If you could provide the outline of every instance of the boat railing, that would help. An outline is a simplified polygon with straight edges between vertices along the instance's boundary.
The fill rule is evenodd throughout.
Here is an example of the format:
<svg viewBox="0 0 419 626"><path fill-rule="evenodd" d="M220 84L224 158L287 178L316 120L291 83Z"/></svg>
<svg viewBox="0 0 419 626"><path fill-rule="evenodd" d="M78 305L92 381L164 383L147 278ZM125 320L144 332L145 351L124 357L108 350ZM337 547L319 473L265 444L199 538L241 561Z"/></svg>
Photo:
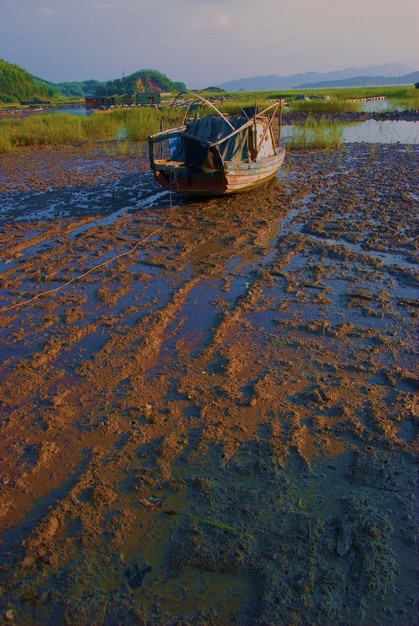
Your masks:
<svg viewBox="0 0 419 626"><path fill-rule="evenodd" d="M188 128L185 124L184 126L171 128L166 130L163 130L153 134L148 137L149 141L154 142L158 142L167 139L173 138L177 136L182 132Z"/></svg>

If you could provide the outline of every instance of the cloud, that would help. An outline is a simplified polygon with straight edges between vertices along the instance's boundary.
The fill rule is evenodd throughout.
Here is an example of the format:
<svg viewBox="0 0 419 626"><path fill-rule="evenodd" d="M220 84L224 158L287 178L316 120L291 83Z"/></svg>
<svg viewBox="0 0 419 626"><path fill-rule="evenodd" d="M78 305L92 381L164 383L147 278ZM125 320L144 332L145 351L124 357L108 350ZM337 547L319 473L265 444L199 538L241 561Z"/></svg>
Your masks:
<svg viewBox="0 0 419 626"><path fill-rule="evenodd" d="M224 14L218 14L217 16L217 20L219 25L224 28L228 28L232 25L228 16Z"/></svg>
<svg viewBox="0 0 419 626"><path fill-rule="evenodd" d="M35 7L33 10L37 13L42 16L47 16L51 15L55 12L54 9L53 9L49 7L43 6L41 7Z"/></svg>

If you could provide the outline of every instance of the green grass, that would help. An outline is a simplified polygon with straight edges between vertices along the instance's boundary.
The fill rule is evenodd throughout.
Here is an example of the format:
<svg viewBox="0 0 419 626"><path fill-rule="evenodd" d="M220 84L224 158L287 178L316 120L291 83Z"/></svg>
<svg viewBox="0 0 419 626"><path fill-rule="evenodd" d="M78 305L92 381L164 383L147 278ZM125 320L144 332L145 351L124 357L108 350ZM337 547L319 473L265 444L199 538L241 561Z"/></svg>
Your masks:
<svg viewBox="0 0 419 626"><path fill-rule="evenodd" d="M359 87L316 89L248 92L240 93L224 93L221 97L233 99L233 101L221 103L219 108L224 112L235 112L241 107L251 106L256 104L263 105L268 101L277 100L281 98L289 102L292 107L297 106L295 99L297 95L303 93L310 97L314 95L329 96L334 104L328 104L332 109L341 112L345 110L358 110L349 108L352 104L357 107L356 103L338 104L346 100L378 97L383 95L389 102L391 107L412 110L417 110L419 106L419 91L412 85L405 86L391 86ZM302 101L297 105L303 107L305 112L328 112L321 108L324 101L318 100L313 100L309 102ZM215 95L202 93L208 96Z"/></svg>
<svg viewBox="0 0 419 626"><path fill-rule="evenodd" d="M340 125L329 121L323 117L317 122L310 114L304 124L294 125L291 137L285 140L285 146L288 151L299 150L316 150L339 149L342 145L342 141L343 131Z"/></svg>
<svg viewBox="0 0 419 626"><path fill-rule="evenodd" d="M93 139L102 140L116 138L121 131L125 130L126 139L131 142L144 142L149 135L179 123L183 117L179 110L166 108L162 111L144 107L130 109L117 109L108 114L94 115L86 117L67 114L51 114L47 113L21 118L8 118L0 121L0 152L8 152L16 147L25 146L48 145L61 145L87 141Z"/></svg>
<svg viewBox="0 0 419 626"><path fill-rule="evenodd" d="M289 104L292 112L313 113L325 115L333 113L354 113L362 111L362 103L339 99L333 99L327 100L316 99L308 101L295 101Z"/></svg>
<svg viewBox="0 0 419 626"><path fill-rule="evenodd" d="M12 118L0 121L0 152L7 152L17 147L43 145L62 145L86 141L93 138L108 138L113 137L117 134L120 124L117 120L106 119L97 121L93 117L85 118L68 114L44 114L21 118Z"/></svg>
<svg viewBox="0 0 419 626"><path fill-rule="evenodd" d="M13 148L10 137L10 133L7 128L8 127L0 127L0 154L10 152Z"/></svg>
<svg viewBox="0 0 419 626"><path fill-rule="evenodd" d="M15 147L23 146L42 145L63 144L76 141L80 141L83 137L83 132L80 120L74 116L72 120L64 120L63 117L71 117L58 115L51 116L33 116L21 119L16 118L3 120L0 123L0 132L2 139L0 147L0 152L5 152L9 151Z"/></svg>
<svg viewBox="0 0 419 626"><path fill-rule="evenodd" d="M165 128L170 125L168 112L162 112L155 109L144 107L131 109L126 109L123 116L127 139L136 142L146 141L149 135L159 132L161 127Z"/></svg>
<svg viewBox="0 0 419 626"><path fill-rule="evenodd" d="M121 121L112 114L106 114L102 115L93 115L86 117L80 117L85 137L85 139L107 139L116 137L118 133L123 129L123 125ZM68 117L76 117L70 115Z"/></svg>
<svg viewBox="0 0 419 626"><path fill-rule="evenodd" d="M57 114L45 113L24 118L7 118L0 121L0 153L8 152L20 146L69 144L93 139L100 140L116 138L124 128L127 142L144 142L150 134L175 126L182 121L186 109L164 105L161 110L148 107L117 109L108 114L96 115L85 117L68 114ZM295 90L222 94L215 104L221 112L232 115L241 113L243 108L256 105L262 108L281 98L289 102L291 111L300 111L307 114L314 113L326 116L333 112L350 112L360 110L359 103L346 102L348 99L384 96L393 108L418 110L419 106L419 91L412 86L349 88L305 90L306 95L321 95L330 96L331 100L294 101L299 92ZM295 129L292 138L286 141L289 149L319 149L339 147L342 141L342 133L336 125L330 125L323 119L315 124L309 116L305 124ZM203 107L200 112L201 116L214 111L209 107ZM211 97L215 94L206 94Z"/></svg>

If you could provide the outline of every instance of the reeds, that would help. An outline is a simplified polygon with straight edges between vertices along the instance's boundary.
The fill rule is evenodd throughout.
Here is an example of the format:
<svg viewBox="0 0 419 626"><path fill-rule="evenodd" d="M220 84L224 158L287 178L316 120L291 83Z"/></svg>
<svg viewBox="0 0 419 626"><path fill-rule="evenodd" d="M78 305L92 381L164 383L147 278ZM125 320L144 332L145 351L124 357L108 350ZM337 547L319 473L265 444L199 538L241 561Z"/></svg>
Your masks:
<svg viewBox="0 0 419 626"><path fill-rule="evenodd" d="M145 107L140 108L129 111L125 123L126 135L128 140L137 142L144 141L148 138L148 136L157 132L165 125L165 115L156 109L152 109Z"/></svg>
<svg viewBox="0 0 419 626"><path fill-rule="evenodd" d="M90 119L66 114L47 114L43 115L35 115L21 119L17 118L0 121L0 152L8 152L17 147L43 145L62 145L86 141L91 138L113 136L117 131L117 125L113 124L111 129L109 123L101 124L99 129Z"/></svg>
<svg viewBox="0 0 419 626"><path fill-rule="evenodd" d="M102 115L91 115L87 117L81 118L81 121L85 139L108 139L116 137L123 128L123 123L113 114L104 114Z"/></svg>
<svg viewBox="0 0 419 626"><path fill-rule="evenodd" d="M93 140L124 138L128 142L144 142L148 136L162 130L178 125L182 120L186 109L177 107L166 107L158 109L147 107L116 109L109 113L84 117L67 114L54 114L48 113L32 115L25 118L7 118L0 121L0 153L9 152L19 146L68 144ZM322 119L316 123L309 113L325 116L335 113L355 112L362 109L362 103L348 101L347 98L385 96L393 108L408 109L419 109L419 91L412 86L395 87L355 88L350 89L318 90L314 93L330 96L330 100L314 99L307 101L295 101L295 92L260 92L241 94L224 94L223 100L216 103L219 110L226 114L240 114L244 108L257 104L262 107L282 97L289 101L291 111L299 111L308 115L306 124L295 127L292 135L286 142L289 149L312 149L339 148L342 142L342 132L337 125ZM201 116L214 111L209 107L202 107Z"/></svg>
<svg viewBox="0 0 419 626"><path fill-rule="evenodd" d="M75 116L63 115L42 115L25 118L19 121L19 123L12 127L10 137L13 146L49 145L60 144L66 144L83 140L84 136L81 120Z"/></svg>
<svg viewBox="0 0 419 626"><path fill-rule="evenodd" d="M343 130L341 126L335 123L329 121L323 117L317 122L310 114L305 123L292 126L292 133L290 137L285 140L286 149L289 151L296 150L315 150L338 149L342 146L343 139Z"/></svg>
<svg viewBox="0 0 419 626"><path fill-rule="evenodd" d="M12 145L10 137L10 133L7 127L0 127L0 154L2 153L6 153L11 151L13 146Z"/></svg>
<svg viewBox="0 0 419 626"><path fill-rule="evenodd" d="M419 90L415 89L415 91L411 90L403 92L391 98L390 103L393 108L400 110L411 110L415 111L419 110Z"/></svg>
<svg viewBox="0 0 419 626"><path fill-rule="evenodd" d="M141 142L146 140L149 135L173 125L179 121L179 109L161 111L161 110L143 107L132 109L121 109L104 114L84 117L67 114L48 114L34 115L24 118L11 118L0 121L0 153L8 152L19 146L54 145L61 145L81 142L93 139L111 139L116 138L123 133L126 140L132 142Z"/></svg>
<svg viewBox="0 0 419 626"><path fill-rule="evenodd" d="M291 102L290 105L291 111L295 112L319 114L324 115L336 113L342 114L345 113L355 113L362 110L362 103L334 98L329 100L318 99L295 101Z"/></svg>

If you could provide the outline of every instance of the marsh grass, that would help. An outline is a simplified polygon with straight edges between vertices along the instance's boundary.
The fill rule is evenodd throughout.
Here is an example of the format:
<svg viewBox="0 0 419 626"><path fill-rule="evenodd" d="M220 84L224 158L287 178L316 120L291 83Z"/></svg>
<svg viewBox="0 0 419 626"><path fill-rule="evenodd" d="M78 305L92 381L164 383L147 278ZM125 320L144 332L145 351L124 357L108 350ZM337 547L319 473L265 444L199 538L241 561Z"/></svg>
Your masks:
<svg viewBox="0 0 419 626"><path fill-rule="evenodd" d="M126 138L130 141L137 142L142 142L147 140L148 136L178 124L182 121L182 113L179 109L168 107L161 110L147 107L139 107L141 108L124 109L116 110L110 115L119 120L125 131Z"/></svg>
<svg viewBox="0 0 419 626"><path fill-rule="evenodd" d="M258 106L258 101L249 99L238 99L231 102L227 102L220 104L218 108L222 113L230 115L239 115L243 114L243 109L248 108L254 106ZM264 107L269 103L263 102L259 97L259 108Z"/></svg>
<svg viewBox="0 0 419 626"><path fill-rule="evenodd" d="M97 139L113 137L117 134L120 124L117 120L105 119L97 121L93 118L87 118L66 114L44 114L22 118L2 120L0 124L0 152L7 152L16 147L25 146L48 145L62 145L86 141L90 139Z"/></svg>
<svg viewBox="0 0 419 626"><path fill-rule="evenodd" d="M362 103L348 101L344 99L333 98L329 100L315 99L308 101L295 101L296 92L288 98L275 93L278 97L274 98L272 93L270 98L259 96L243 98L235 98L231 101L223 102L216 105L222 113L232 115L242 114L243 109L254 106L262 109L282 97L284 104L283 111L286 115L286 111L306 113L305 114L313 113L324 115L335 113L339 113L358 112L362 110ZM201 115L213 112L209 107L204 107ZM286 101L289 105L284 105Z"/></svg>
<svg viewBox="0 0 419 626"><path fill-rule="evenodd" d="M123 126L122 122L112 114L108 114L104 115L92 115L81 119L82 126L84 133L86 139L106 139L115 137L122 128Z"/></svg>
<svg viewBox="0 0 419 626"><path fill-rule="evenodd" d="M232 101L220 104L220 109L224 112L233 112L241 107L248 107L256 103L264 105L264 101L278 100L282 98L288 102L293 111L295 106L301 107L301 111L325 113L333 111L344 112L355 112L363 108L363 103L347 102L352 99L371 98L383 95L389 102L391 107L406 110L419 110L419 91L412 85L401 85L399 86L380 86L370 87L324 88L308 89L303 91L310 97L317 96L329 96L331 100L327 101L314 99L310 101L295 101L295 97L301 92L294 90L247 92L243 93L227 93L223 95ZM326 108L316 109L326 104ZM359 107L353 110L352 106Z"/></svg>
<svg viewBox="0 0 419 626"><path fill-rule="evenodd" d="M127 138L131 141L139 142L147 140L148 136L157 132L159 132L161 126L166 126L170 121L159 111L158 111L144 107L129 111L125 123L126 132Z"/></svg>
<svg viewBox="0 0 419 626"><path fill-rule="evenodd" d="M54 145L61 145L81 142L93 139L114 139L124 130L127 141L141 142L147 139L148 135L159 131L161 127L165 128L169 126L175 115L153 109L144 108L138 109L120 110L104 115L94 115L86 117L76 116L69 114L49 114L35 115L24 118L11 118L0 121L0 152L8 152L19 146ZM176 112L177 118L180 112Z"/></svg>
<svg viewBox="0 0 419 626"><path fill-rule="evenodd" d="M0 121L0 153L9 152L19 146L70 144L94 139L98 140L115 139L124 131L124 139L129 142L144 142L150 134L178 125L183 119L184 109L164 105L162 109L143 107L131 109L117 109L106 115L93 115L86 118L69 114L57 114L45 113L24 118L7 118ZM217 102L217 106L223 113L233 115L241 113L244 108L257 105L261 108L281 98L289 101L291 111L300 111L309 115L305 124L294 128L293 136L286 142L289 149L312 149L339 148L342 142L342 132L337 126L322 119L316 123L310 117L309 113L325 115L335 112L341 113L359 111L363 107L362 103L348 102L349 98L359 98L385 96L392 108L416 110L419 108L419 91L412 86L392 87L321 89L305 91L309 95L329 95L331 100L314 99L310 101L295 101L296 91L273 92L254 92L223 94L224 101ZM209 107L205 107L200 110L201 117L214 111ZM123 143L118 143L118 149L122 152L127 149Z"/></svg>
<svg viewBox="0 0 419 626"><path fill-rule="evenodd" d="M12 145L10 137L10 133L8 129L6 128L0 127L0 154L3 153L7 153L11 151L13 146Z"/></svg>
<svg viewBox="0 0 419 626"><path fill-rule="evenodd" d="M415 92L403 94L395 97L391 99L390 103L393 108L400 110L419 110L419 90L415 90Z"/></svg>
<svg viewBox="0 0 419 626"><path fill-rule="evenodd" d="M104 151L107 156L113 158L133 156L140 157L144 156L145 152L145 145L143 142L136 144L133 143L127 139L121 139L119 140L112 140L107 142L103 142L102 146Z"/></svg>
<svg viewBox="0 0 419 626"><path fill-rule="evenodd" d="M17 120L15 125L10 127L10 139L13 146L49 145L58 144L65 144L83 140L84 136L81 120L74 116L64 115L41 115L39 116L33 116Z"/></svg>
<svg viewBox="0 0 419 626"><path fill-rule="evenodd" d="M292 134L289 138L285 140L286 150L313 150L338 149L342 146L343 140L343 130L341 126L335 123L329 121L323 117L317 122L310 114L305 123L300 125L294 125Z"/></svg>
<svg viewBox="0 0 419 626"><path fill-rule="evenodd" d="M362 111L363 106L362 103L338 99L325 100L319 99L315 99L308 101L295 101L289 104L292 112L312 113L325 115L335 113L354 113Z"/></svg>
<svg viewBox="0 0 419 626"><path fill-rule="evenodd" d="M130 150L130 143L126 140L113 141L108 143L105 142L103 145L103 149L105 153L108 157L122 157L127 156Z"/></svg>

